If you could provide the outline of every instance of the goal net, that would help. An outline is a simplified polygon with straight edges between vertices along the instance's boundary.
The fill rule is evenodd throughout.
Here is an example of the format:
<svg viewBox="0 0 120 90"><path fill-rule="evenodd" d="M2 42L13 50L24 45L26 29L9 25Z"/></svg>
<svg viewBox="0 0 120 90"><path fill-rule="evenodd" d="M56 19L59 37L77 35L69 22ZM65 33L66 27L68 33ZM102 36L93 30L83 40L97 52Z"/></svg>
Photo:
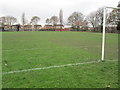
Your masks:
<svg viewBox="0 0 120 90"><path fill-rule="evenodd" d="M101 60L109 59L110 60L114 60L118 59L118 34L120 26L119 27L120 19L120 12L119 14L120 8L114 7L104 7L103 14L103 30L102 45L102 55Z"/></svg>

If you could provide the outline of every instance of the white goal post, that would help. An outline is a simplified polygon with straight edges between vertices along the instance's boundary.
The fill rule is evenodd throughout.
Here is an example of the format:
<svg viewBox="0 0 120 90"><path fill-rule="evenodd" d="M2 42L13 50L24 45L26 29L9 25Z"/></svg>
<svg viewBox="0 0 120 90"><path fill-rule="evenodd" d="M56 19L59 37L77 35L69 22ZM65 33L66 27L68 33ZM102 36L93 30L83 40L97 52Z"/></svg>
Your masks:
<svg viewBox="0 0 120 90"><path fill-rule="evenodd" d="M103 16L103 29L102 42L102 55L101 60L104 61L105 51L105 33L106 21L106 10L107 8L110 9L120 9L120 7L108 7L104 7Z"/></svg>

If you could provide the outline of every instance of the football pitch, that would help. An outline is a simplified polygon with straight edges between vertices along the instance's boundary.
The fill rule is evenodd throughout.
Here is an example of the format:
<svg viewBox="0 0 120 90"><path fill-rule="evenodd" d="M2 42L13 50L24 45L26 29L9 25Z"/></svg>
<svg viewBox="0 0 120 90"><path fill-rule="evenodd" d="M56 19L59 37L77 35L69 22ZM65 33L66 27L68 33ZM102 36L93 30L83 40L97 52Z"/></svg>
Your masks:
<svg viewBox="0 0 120 90"><path fill-rule="evenodd" d="M118 34L106 34L105 60L105 62L98 62L101 58L101 49L102 35L101 33L81 32L68 32L42 31L38 31L34 32L33 31L29 32L2 32L2 87L5 88L104 88L109 87L114 88L118 88Z"/></svg>

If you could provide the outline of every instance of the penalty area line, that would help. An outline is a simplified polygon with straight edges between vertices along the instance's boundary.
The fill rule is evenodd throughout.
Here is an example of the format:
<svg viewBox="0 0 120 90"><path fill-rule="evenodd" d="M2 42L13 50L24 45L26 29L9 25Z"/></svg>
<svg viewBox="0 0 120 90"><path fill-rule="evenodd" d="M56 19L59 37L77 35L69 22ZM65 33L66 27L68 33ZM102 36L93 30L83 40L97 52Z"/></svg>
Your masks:
<svg viewBox="0 0 120 90"><path fill-rule="evenodd" d="M99 63L98 61L92 61L90 62L78 63L72 64L68 64L55 66L46 67L40 68L28 69L21 70L15 71L5 72L1 73L2 75L9 74L18 73L25 72L38 70L47 69L61 67L70 66L74 66L82 64L86 64Z"/></svg>
<svg viewBox="0 0 120 90"><path fill-rule="evenodd" d="M0 75L3 74L1 75L9 74L18 73L25 72L38 70L47 69L60 67L71 66L76 66L82 64L86 64L99 63L102 61L100 60L96 61L94 61L81 63L70 64L60 65L56 66L44 67L40 68L28 69L21 70L15 71L6 72L0 73ZM119 61L117 60L108 60L111 61Z"/></svg>

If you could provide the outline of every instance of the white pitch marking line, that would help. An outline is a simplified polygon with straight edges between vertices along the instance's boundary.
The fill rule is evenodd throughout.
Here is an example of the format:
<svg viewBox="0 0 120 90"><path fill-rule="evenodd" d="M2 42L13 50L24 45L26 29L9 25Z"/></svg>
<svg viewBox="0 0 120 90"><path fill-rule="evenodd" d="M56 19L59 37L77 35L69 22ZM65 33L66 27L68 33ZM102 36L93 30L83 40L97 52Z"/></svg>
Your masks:
<svg viewBox="0 0 120 90"><path fill-rule="evenodd" d="M2 50L3 51L15 51L28 50L35 50L39 49L37 50L42 49L53 49L51 48L33 48L29 49L14 49ZM62 47L65 48L79 48L84 47L88 48L88 46L81 46L79 47ZM60 47L56 48L54 49L60 49L58 48ZM98 47L102 47L100 46L95 46Z"/></svg>
<svg viewBox="0 0 120 90"><path fill-rule="evenodd" d="M27 50L32 50L41 49L43 48L32 48L30 49L14 49L2 50L5 51L16 51Z"/></svg>
<svg viewBox="0 0 120 90"><path fill-rule="evenodd" d="M68 64L55 66L46 67L40 68L28 69L16 71L5 72L1 73L0 74L4 74L2 75L6 74L10 74L24 72L33 71L37 70L46 69L59 67L72 66L83 64L89 64L94 63L98 63L98 61L92 61L90 62L79 63L73 64Z"/></svg>

